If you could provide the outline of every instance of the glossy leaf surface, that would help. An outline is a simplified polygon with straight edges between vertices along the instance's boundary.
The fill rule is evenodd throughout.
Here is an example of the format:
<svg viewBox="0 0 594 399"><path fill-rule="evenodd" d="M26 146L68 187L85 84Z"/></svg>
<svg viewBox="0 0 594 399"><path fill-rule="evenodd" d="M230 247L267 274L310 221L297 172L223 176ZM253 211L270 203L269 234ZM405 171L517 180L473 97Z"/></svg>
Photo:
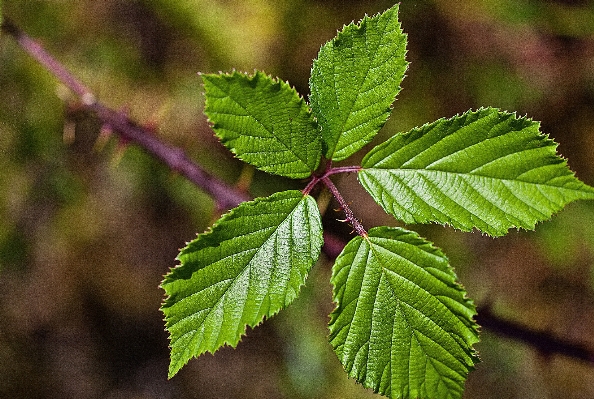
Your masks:
<svg viewBox="0 0 594 399"><path fill-rule="evenodd" d="M320 134L314 119L305 101L287 83L273 79L261 72L257 72L252 76L236 72L230 74L202 74L206 98L205 111L217 135L226 146L241 159L267 172L293 178L306 178L318 167L321 156L321 145Z"/></svg>
<svg viewBox="0 0 594 399"><path fill-rule="evenodd" d="M568 168L565 160L556 154L557 144L541 133L537 122L491 108L470 112L448 119L441 119L406 133L397 135L373 149L364 158L359 176L361 183L386 212L407 223L438 222L466 231L476 228L492 236L504 235L511 227L533 229L536 223L549 218L571 201L582 199L594 199L594 189L579 181Z"/></svg>
<svg viewBox="0 0 594 399"><path fill-rule="evenodd" d="M167 296L162 308L165 315L166 327L170 334L171 360L169 373L170 378L191 358L206 352L214 352L223 345L236 346L248 326L253 327L291 303L296 297L310 269L320 254L322 242L322 229L319 211L314 199L297 191L284 191L271 196L242 204L222 217L209 232L200 235L183 249L178 256L180 264L168 274L162 284Z"/></svg>
<svg viewBox="0 0 594 399"><path fill-rule="evenodd" d="M461 397L465 378L477 360L471 345L478 341L477 327L472 318L475 313L474 307L459 285L446 257L436 248L413 232L398 228L382 227L371 229L367 238L359 236L350 241L336 261L332 273L333 295L337 307L331 314L330 341L347 372L363 385L392 398L430 398L437 399Z"/></svg>
<svg viewBox="0 0 594 399"><path fill-rule="evenodd" d="M371 18L366 17L358 24L349 24L334 39L322 46L317 59L314 62L310 80L310 101L312 110L320 125L324 142L324 153L327 158L335 160L345 159L360 149L372 139L387 120L391 111L391 105L400 90L400 85L407 67L405 59L406 49L406 35L402 32L398 18L398 4L385 12Z"/></svg>

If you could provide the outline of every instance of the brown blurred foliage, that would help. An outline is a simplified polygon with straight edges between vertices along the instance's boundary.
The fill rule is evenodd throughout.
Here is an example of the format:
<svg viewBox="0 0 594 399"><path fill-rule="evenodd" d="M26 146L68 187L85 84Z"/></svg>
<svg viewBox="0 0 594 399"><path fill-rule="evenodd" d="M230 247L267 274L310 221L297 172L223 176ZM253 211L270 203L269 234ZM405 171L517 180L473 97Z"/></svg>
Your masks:
<svg viewBox="0 0 594 399"><path fill-rule="evenodd" d="M323 258L314 269L300 299L283 312L248 333L236 350L228 348L192 361L174 378L167 382L168 347L159 306L164 296L158 282L175 262L176 251L217 218L212 199L135 147L104 136L99 121L78 109L76 100L7 36L0 37L0 398L359 398L375 396L348 379L326 341L328 314L332 309L329 280L331 262ZM350 21L388 9L393 1L236 0L122 1L16 0L3 4L3 13L46 47L108 105L129 112L132 118L152 128L163 141L182 147L202 166L231 184L249 173L215 140L202 114L202 94L197 72L260 69L288 81L307 97L309 70L320 46ZM594 185L594 4L590 1L517 0L403 1L400 18L409 40L408 59L411 64L392 117L374 144L402 130L481 106L497 106L542 121L542 130L560 143L559 150L582 181ZM504 317L594 348L594 203L575 203L533 232L515 232L496 240L473 233L462 233L438 226L411 226L445 250L472 298ZM559 356L546 356L525 345L484 331L479 348L483 361L469 377L465 398L594 398L594 366ZM396 223L370 202L352 175L337 183L366 227ZM300 184L255 172L250 191L257 196ZM330 206L324 218L327 227L347 239L350 232Z"/></svg>

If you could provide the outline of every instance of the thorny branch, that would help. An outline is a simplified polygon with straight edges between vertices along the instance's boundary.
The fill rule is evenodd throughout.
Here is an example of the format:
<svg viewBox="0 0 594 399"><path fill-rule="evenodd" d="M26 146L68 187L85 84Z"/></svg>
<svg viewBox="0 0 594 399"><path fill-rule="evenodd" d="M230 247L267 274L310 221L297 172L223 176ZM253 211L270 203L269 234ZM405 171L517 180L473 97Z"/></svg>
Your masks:
<svg viewBox="0 0 594 399"><path fill-rule="evenodd" d="M127 115L109 108L96 100L92 92L78 80L59 62L52 57L42 46L5 18L0 30L13 37L23 50L36 60L49 72L81 99L82 104L89 110L95 113L105 126L121 136L125 140L135 143L168 166L172 170L177 171L214 198L221 209L228 209L236 206L242 202L250 199L249 195L236 189L207 172L185 155L183 150L166 144L148 130L129 119ZM563 340L549 333L537 331L518 323L503 319L493 314L488 307L479 308L477 321L484 328L496 334L526 343L544 355L558 354L594 364L594 351L578 343ZM328 232L324 232L324 252L331 260L337 256L345 245L343 240ZM359 167L332 168L332 173L316 178L318 180L306 188L310 190L316 183L322 181L331 191L334 186L329 179L330 174L359 171ZM365 229L357 232L365 236Z"/></svg>
<svg viewBox="0 0 594 399"><path fill-rule="evenodd" d="M2 31L12 36L23 49L49 72L81 99L83 107L96 114L99 119L106 127L120 135L124 140L136 143L149 153L164 163L172 170L181 174L214 198L219 208L224 209L232 208L249 199L248 195L230 186L210 174L193 161L181 149L166 144L148 130L130 120L124 113L116 111L98 102L92 92L69 72L65 67L54 58L38 43L31 38L6 18L2 24Z"/></svg>
<svg viewBox="0 0 594 399"><path fill-rule="evenodd" d="M342 210L346 214L346 219L345 221L351 224L355 232L362 237L367 237L368 235L366 231L362 225L359 221L354 215L348 204L344 199L337 188L331 180L327 176L320 179L324 184L333 195L338 202Z"/></svg>

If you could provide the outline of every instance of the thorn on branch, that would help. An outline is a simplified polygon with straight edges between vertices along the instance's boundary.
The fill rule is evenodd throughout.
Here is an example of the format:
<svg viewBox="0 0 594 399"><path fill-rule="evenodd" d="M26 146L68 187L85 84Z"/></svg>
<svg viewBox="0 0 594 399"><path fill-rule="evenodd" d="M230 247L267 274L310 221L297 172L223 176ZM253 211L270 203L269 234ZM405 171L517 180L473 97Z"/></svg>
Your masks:
<svg viewBox="0 0 594 399"><path fill-rule="evenodd" d="M100 152L104 149L107 144L113 133L113 130L110 125L106 124L103 124L100 129L100 130L93 147L95 151Z"/></svg>
<svg viewBox="0 0 594 399"><path fill-rule="evenodd" d="M71 145L74 143L75 139L76 128L76 124L74 121L70 120L66 120L64 124L62 138L64 144L67 145Z"/></svg>

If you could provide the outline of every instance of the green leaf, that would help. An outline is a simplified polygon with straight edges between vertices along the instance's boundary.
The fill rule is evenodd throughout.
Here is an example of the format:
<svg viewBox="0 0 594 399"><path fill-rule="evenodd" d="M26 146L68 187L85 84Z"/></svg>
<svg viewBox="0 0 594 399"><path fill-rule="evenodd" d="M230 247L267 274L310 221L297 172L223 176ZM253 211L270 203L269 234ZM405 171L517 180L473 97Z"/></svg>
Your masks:
<svg viewBox="0 0 594 399"><path fill-rule="evenodd" d="M391 105L400 90L400 85L408 64L405 60L406 46L406 35L402 32L398 18L398 4L383 13L371 18L366 16L358 25L352 24L345 27L334 39L322 46L317 59L314 62L310 79L310 101L312 110L322 130L325 156L330 159L337 160L345 159L360 149L372 139L387 120L391 111Z"/></svg>
<svg viewBox="0 0 594 399"><path fill-rule="evenodd" d="M293 178L307 178L317 168L321 157L321 148L320 133L313 117L305 101L286 82L275 80L261 72L257 72L252 76L236 72L230 74L202 74L206 94L205 112L213 126L215 132L225 145L241 159L267 172Z"/></svg>
<svg viewBox="0 0 594 399"><path fill-rule="evenodd" d="M166 291L167 297L162 307L170 336L171 358L169 377L173 376L191 358L208 351L212 353L225 344L236 346L248 326L253 327L291 303L296 297L308 273L320 254L322 242L322 230L320 214L314 199L297 191L283 191L271 196L242 204L222 217L209 232L200 235L183 249L178 256L180 264L166 276L161 286Z"/></svg>
<svg viewBox="0 0 594 399"><path fill-rule="evenodd" d="M359 236L350 241L336 261L332 271L333 297L338 307L331 313L330 330L330 341L348 374L368 388L392 398L429 398L433 399L458 398L462 395L464 381L478 359L471 346L478 341L477 326L472 318L475 314L475 308L456 281L456 277L443 253L415 233L400 228L378 227L370 230L367 238Z"/></svg>
<svg viewBox="0 0 594 399"><path fill-rule="evenodd" d="M438 222L466 231L476 228L493 236L503 235L512 227L533 229L536 223L549 218L571 201L582 199L594 199L594 189L578 180L568 168L565 160L556 154L556 143L539 132L539 124L527 118L518 118L513 114L488 108L470 112L448 119L443 119L395 136L370 151L363 160L359 178L361 183L386 212L407 223Z"/></svg>

